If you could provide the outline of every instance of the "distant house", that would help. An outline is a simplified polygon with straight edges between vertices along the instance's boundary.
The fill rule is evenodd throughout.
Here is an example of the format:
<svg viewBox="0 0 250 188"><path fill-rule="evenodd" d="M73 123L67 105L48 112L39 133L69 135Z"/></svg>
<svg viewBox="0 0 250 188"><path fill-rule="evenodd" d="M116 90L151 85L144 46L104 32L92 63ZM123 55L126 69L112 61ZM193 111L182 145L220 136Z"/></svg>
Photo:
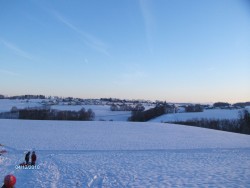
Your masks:
<svg viewBox="0 0 250 188"><path fill-rule="evenodd" d="M17 107L15 106L14 105L11 109L11 113L17 113L19 111Z"/></svg>
<svg viewBox="0 0 250 188"><path fill-rule="evenodd" d="M175 105L173 105L165 104L165 112L166 114L171 113L176 113L177 111L177 109Z"/></svg>
<svg viewBox="0 0 250 188"><path fill-rule="evenodd" d="M178 108L177 106L177 111L175 112L179 113L183 113L186 112L185 107L181 106L179 106Z"/></svg>

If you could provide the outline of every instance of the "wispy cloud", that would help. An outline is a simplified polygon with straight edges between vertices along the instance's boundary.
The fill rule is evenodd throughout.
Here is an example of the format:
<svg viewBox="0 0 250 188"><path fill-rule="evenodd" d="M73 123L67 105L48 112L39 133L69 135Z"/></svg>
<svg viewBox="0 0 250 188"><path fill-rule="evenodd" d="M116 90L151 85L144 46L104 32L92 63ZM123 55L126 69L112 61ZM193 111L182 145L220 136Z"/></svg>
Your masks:
<svg viewBox="0 0 250 188"><path fill-rule="evenodd" d="M107 46L106 44L96 37L88 33L83 31L80 29L67 19L56 11L50 11L55 17L56 19L78 34L79 34L81 38L86 45L99 52L106 55L106 56L110 56L109 52L108 54Z"/></svg>
<svg viewBox="0 0 250 188"><path fill-rule="evenodd" d="M0 74L3 74L13 76L20 76L20 74L10 71L6 70L0 69Z"/></svg>
<svg viewBox="0 0 250 188"><path fill-rule="evenodd" d="M154 20L152 12L150 7L149 0L139 0L139 3L142 14L144 20L145 28L147 43L149 50L152 55L153 52L153 47L152 43L153 37L152 39L153 35Z"/></svg>
<svg viewBox="0 0 250 188"><path fill-rule="evenodd" d="M10 42L3 39L0 39L0 42L7 48L15 53L15 54L27 59L32 60L34 60L34 58L28 53L20 48L16 45Z"/></svg>

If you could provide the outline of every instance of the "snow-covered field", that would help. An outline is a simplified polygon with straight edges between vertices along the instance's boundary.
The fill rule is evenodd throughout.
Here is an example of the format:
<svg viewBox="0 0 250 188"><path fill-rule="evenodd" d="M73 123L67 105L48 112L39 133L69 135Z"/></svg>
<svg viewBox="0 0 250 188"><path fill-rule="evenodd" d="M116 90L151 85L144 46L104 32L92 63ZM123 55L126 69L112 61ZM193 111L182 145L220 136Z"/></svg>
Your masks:
<svg viewBox="0 0 250 188"><path fill-rule="evenodd" d="M92 109L95 114L95 121L127 121L130 116L131 116L131 112L129 111L111 111L109 105L53 105L52 104L51 109L64 110L78 111L83 108L85 108L85 110ZM41 99L25 100L17 100L1 99L0 102L0 112L7 112L11 110L11 108L15 106L19 109L23 109L29 107L40 107L42 106L41 102L43 101ZM146 106L146 109L151 108L148 106Z"/></svg>
<svg viewBox="0 0 250 188"><path fill-rule="evenodd" d="M104 122L81 122L59 121L44 121L0 120L0 143L6 145L2 148L8 150L8 153L0 157L0 178L3 178L6 174L14 173L17 178L17 182L16 187L119 187L249 187L250 183L250 136L207 129L170 124L150 123ZM26 170L15 169L15 166L24 161L24 151L36 149L38 159L37 163L41 169Z"/></svg>
<svg viewBox="0 0 250 188"><path fill-rule="evenodd" d="M41 106L40 102L43 100L39 99L23 100L15 100L5 99L1 99L0 102L0 112L7 112L11 110L13 106L14 107L17 107L18 109L22 109L30 107L30 108L33 107L39 107Z"/></svg>
<svg viewBox="0 0 250 188"><path fill-rule="evenodd" d="M242 111L242 109L238 110L236 109L232 110L220 109L212 109L210 110L204 110L204 112L188 113L165 114L149 121L152 122L167 122L184 121L192 119L199 119L203 118L212 119L239 119L239 111ZM60 104L58 105L52 105L50 109L65 110L78 111L82 108L85 108L85 110L92 109L95 114L95 121L127 121L131 115L131 111L111 111L109 105L66 105ZM43 100L39 99L28 100L18 100L0 99L0 112L10 111L13 106L17 107L18 109L22 109L28 107L42 107L41 101ZM153 107L154 106L145 105L145 110ZM250 112L250 108L249 106L244 109L248 109Z"/></svg>
<svg viewBox="0 0 250 188"><path fill-rule="evenodd" d="M202 112L184 113L166 114L151 120L149 121L152 122L169 122L184 121L194 119L200 119L204 118L211 119L238 119L239 117L239 112L243 110L241 109L242 110L233 109L235 110L219 109L211 109L209 110L205 110Z"/></svg>
<svg viewBox="0 0 250 188"><path fill-rule="evenodd" d="M95 121L127 121L130 116L131 116L131 112L129 111L111 111L109 105L74 105L76 106L68 105L54 105L50 108L60 110L71 110L78 111L82 108L85 108L85 110L92 109L95 114Z"/></svg>

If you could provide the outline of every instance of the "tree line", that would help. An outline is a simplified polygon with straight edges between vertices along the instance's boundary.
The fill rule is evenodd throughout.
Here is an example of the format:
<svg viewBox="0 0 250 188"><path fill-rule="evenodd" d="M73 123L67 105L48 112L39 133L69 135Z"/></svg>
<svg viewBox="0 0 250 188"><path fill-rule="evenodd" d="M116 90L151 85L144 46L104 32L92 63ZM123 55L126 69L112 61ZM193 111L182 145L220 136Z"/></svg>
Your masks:
<svg viewBox="0 0 250 188"><path fill-rule="evenodd" d="M222 119L224 120L214 119L208 119L204 118L200 119L194 119L185 121L181 121L171 122L171 123L199 127L212 129L225 131L239 133L245 134L249 134L250 136L250 113L246 110L239 112L239 119L234 120Z"/></svg>
<svg viewBox="0 0 250 188"><path fill-rule="evenodd" d="M185 111L188 112L203 112L204 111L204 107L203 106L199 104L194 104L196 105L191 105L185 106Z"/></svg>
<svg viewBox="0 0 250 188"><path fill-rule="evenodd" d="M112 104L110 108L111 111L144 111L145 109L145 107L141 104L140 103L135 106L132 106L124 103L124 104L119 105L117 104Z"/></svg>
<svg viewBox="0 0 250 188"><path fill-rule="evenodd" d="M154 108L148 109L150 110L140 111L132 111L132 115L131 116L128 120L130 121L139 122L144 122L157 117L162 115L165 114L165 106L163 105L159 105Z"/></svg>
<svg viewBox="0 0 250 188"><path fill-rule="evenodd" d="M47 109L23 109L19 110L19 119L23 119L40 120L63 120L82 121L90 121L94 120L95 116L95 113L90 109L89 109L86 111L83 107L81 110L77 111L63 111Z"/></svg>

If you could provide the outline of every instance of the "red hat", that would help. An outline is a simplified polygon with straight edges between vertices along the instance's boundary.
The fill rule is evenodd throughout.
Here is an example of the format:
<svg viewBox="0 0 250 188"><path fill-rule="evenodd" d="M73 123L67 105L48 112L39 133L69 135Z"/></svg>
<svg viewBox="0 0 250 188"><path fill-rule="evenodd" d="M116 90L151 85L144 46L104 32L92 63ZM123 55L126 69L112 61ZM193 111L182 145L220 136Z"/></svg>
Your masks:
<svg viewBox="0 0 250 188"><path fill-rule="evenodd" d="M8 188L10 188L15 185L16 181L16 177L14 175L10 174L10 175L5 176L4 181L4 185Z"/></svg>

